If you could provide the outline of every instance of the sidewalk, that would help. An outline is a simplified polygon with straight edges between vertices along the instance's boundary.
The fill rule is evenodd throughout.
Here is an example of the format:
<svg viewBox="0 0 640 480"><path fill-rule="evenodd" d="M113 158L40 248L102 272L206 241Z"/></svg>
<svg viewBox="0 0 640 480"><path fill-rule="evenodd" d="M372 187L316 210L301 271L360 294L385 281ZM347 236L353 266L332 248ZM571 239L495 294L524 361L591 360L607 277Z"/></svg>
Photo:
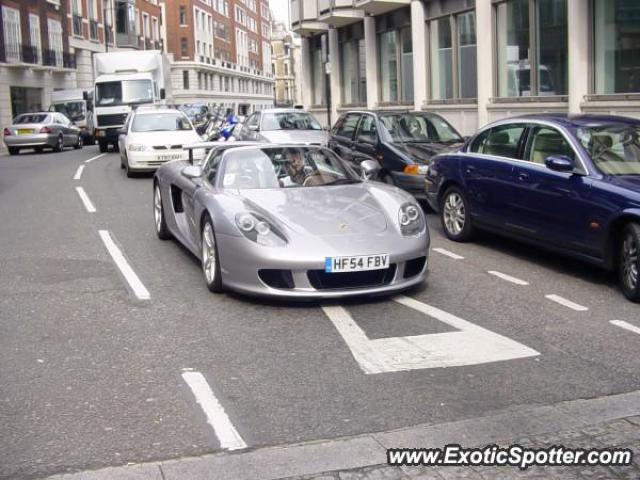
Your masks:
<svg viewBox="0 0 640 480"><path fill-rule="evenodd" d="M109 468L101 470L53 476L49 480L300 480L450 480L456 479L485 480L537 479L588 480L640 479L640 390L629 393L586 400L569 401L549 406L523 407L506 410L489 416L434 425L422 425L405 429L333 440L231 453L223 453L142 465ZM502 446L517 443L523 446L539 447L556 445L577 448L627 447L634 451L634 465L627 467L535 467L522 471L514 467L393 467L386 465L386 448L434 448L453 443L468 447L498 443Z"/></svg>

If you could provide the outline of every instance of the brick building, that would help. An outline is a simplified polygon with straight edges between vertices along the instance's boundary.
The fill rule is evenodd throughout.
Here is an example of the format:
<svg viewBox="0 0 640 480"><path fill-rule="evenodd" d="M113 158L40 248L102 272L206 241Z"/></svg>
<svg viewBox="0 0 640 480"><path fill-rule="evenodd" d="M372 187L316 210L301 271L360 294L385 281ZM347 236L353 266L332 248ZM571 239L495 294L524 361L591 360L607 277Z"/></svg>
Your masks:
<svg viewBox="0 0 640 480"><path fill-rule="evenodd" d="M237 113L244 114L273 105L273 76L271 72L271 50L270 46L271 24L270 12L266 0L164 0L168 53L173 54L172 77L174 100L179 103L201 102L233 108Z"/></svg>

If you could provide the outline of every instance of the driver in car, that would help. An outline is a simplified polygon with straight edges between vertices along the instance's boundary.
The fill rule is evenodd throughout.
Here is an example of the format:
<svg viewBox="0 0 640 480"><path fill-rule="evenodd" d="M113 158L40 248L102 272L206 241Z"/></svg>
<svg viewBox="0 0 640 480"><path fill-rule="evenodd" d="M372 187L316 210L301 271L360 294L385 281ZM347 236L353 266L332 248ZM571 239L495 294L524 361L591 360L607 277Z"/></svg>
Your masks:
<svg viewBox="0 0 640 480"><path fill-rule="evenodd" d="M292 181L302 186L307 176L304 166L304 160L301 152L297 149L289 149L287 152L287 158L288 162L285 167L288 175Z"/></svg>

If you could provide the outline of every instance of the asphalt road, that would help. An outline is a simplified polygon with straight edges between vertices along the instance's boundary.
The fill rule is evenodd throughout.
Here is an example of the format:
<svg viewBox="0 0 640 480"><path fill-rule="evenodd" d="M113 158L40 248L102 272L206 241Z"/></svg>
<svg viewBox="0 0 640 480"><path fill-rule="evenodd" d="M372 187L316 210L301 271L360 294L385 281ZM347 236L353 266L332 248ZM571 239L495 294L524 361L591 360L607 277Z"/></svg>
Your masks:
<svg viewBox="0 0 640 480"><path fill-rule="evenodd" d="M29 479L67 471L204 454L225 448L182 375L186 371L200 372L247 448L337 437L474 417L505 408L600 396L640 389L640 335L610 323L619 319L640 328L640 307L625 300L616 287L615 277L589 266L486 234L470 245L447 241L435 216L429 216L433 247L446 252L432 251L428 283L404 295L460 318L487 335L474 337L477 345L451 341L443 358L462 358L496 334L537 355L449 368L432 367L367 375L345 340L319 304L258 301L233 294L215 295L207 291L197 260L175 242L158 241L153 228L150 177L127 179L119 166L119 155L111 153L84 164L99 154L95 146L76 151L0 157L0 457L0 479ZM461 330L386 297L327 304L343 306L367 337L366 345L375 351L381 339L455 332ZM137 299L99 237L99 230L106 229L150 294L150 300ZM401 366L430 359L414 358L400 345L397 353ZM82 187L97 211L88 213L75 188ZM546 296L557 295L587 309L574 310ZM489 271L523 280L518 285ZM74 180L79 165L85 165L79 179Z"/></svg>

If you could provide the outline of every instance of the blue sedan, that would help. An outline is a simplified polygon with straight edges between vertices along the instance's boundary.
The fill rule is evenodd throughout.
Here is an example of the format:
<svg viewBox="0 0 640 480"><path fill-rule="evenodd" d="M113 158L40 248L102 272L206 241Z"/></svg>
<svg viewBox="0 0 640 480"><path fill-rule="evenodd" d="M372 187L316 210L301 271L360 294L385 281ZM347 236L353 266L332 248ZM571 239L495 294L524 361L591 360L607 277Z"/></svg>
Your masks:
<svg viewBox="0 0 640 480"><path fill-rule="evenodd" d="M427 198L430 206L439 212L445 233L451 240L463 242L471 239L476 228L495 232L580 258L618 272L621 287L626 297L640 303L640 120L615 116L587 115L572 116L548 114L505 119L489 125L470 138L458 152L436 157L429 168L426 179Z"/></svg>

